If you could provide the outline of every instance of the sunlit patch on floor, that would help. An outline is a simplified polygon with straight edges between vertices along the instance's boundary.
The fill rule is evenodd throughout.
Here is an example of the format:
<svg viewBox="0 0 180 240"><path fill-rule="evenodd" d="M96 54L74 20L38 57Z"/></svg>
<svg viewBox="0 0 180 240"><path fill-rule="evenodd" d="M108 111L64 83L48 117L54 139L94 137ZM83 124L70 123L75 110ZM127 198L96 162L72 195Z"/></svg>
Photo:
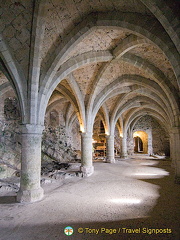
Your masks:
<svg viewBox="0 0 180 240"><path fill-rule="evenodd" d="M142 202L142 200L141 199L131 198L121 198L119 199L111 199L110 201L117 204L138 204Z"/></svg>
<svg viewBox="0 0 180 240"><path fill-rule="evenodd" d="M138 165L133 165L127 169L126 170L124 174L125 175L133 178L142 179L150 179L161 178L169 175L169 172L168 172L163 169L154 167L143 166L136 164Z"/></svg>

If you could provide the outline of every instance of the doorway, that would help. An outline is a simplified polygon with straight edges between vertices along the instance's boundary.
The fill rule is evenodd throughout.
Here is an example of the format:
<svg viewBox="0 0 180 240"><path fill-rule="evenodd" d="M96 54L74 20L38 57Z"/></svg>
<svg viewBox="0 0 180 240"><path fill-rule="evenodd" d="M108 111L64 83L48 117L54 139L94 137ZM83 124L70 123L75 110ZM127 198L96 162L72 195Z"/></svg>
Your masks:
<svg viewBox="0 0 180 240"><path fill-rule="evenodd" d="M143 152L143 142L141 138L137 136L138 137L134 137L134 152L136 153Z"/></svg>
<svg viewBox="0 0 180 240"><path fill-rule="evenodd" d="M147 154L148 152L148 134L146 132L142 131L137 131L133 133L134 147L134 153L142 153Z"/></svg>

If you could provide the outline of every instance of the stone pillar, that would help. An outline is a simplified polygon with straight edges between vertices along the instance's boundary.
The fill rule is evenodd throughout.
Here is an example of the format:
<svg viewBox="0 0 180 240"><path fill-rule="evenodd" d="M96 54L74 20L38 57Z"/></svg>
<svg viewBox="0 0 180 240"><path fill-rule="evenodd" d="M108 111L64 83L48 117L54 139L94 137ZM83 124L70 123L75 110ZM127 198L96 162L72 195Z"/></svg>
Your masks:
<svg viewBox="0 0 180 240"><path fill-rule="evenodd" d="M171 152L172 164L174 165L175 169L175 183L176 183L180 184L180 128L178 127L173 127L171 133L171 139L170 144L171 142Z"/></svg>
<svg viewBox="0 0 180 240"><path fill-rule="evenodd" d="M114 150L114 135L107 135L106 138L106 162L113 163L115 163Z"/></svg>
<svg viewBox="0 0 180 240"><path fill-rule="evenodd" d="M149 156L153 154L152 140L152 130L147 132L148 138L148 147L147 145L148 149L148 154Z"/></svg>
<svg viewBox="0 0 180 240"><path fill-rule="evenodd" d="M175 138L174 140L174 135L171 131L170 136L170 152L171 166L173 168L175 168L175 155L174 144L175 146L174 142Z"/></svg>
<svg viewBox="0 0 180 240"><path fill-rule="evenodd" d="M92 164L92 149L93 151L92 144L92 133L81 133L81 166L80 170L84 173L84 176L89 176L94 173L94 168Z"/></svg>
<svg viewBox="0 0 180 240"><path fill-rule="evenodd" d="M124 135L122 139L122 145L121 158L127 158L127 137Z"/></svg>
<svg viewBox="0 0 180 240"><path fill-rule="evenodd" d="M35 125L27 124L22 126L22 140L21 169L20 189L17 195L17 201L26 203L30 202L34 202L42 199L43 197L44 192L40 185L41 169L41 148L42 132L44 128L44 127L40 125Z"/></svg>

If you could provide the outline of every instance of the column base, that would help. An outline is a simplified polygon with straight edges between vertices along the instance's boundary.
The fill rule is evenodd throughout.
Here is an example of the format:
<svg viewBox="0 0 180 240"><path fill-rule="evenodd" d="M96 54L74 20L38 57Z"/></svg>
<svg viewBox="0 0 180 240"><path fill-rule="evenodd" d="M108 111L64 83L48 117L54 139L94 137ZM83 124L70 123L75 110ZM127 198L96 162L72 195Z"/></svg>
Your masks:
<svg viewBox="0 0 180 240"><path fill-rule="evenodd" d="M16 197L17 202L24 203L30 203L38 201L42 199L44 195L44 191L40 186L40 188L32 190L25 190L23 191L19 190L19 192L17 194L17 199Z"/></svg>
<svg viewBox="0 0 180 240"><path fill-rule="evenodd" d="M113 158L114 159L110 159L106 158L106 162L109 163L115 163L115 159Z"/></svg>
<svg viewBox="0 0 180 240"><path fill-rule="evenodd" d="M173 181L177 184L180 184L180 176L175 176L175 180Z"/></svg>
<svg viewBox="0 0 180 240"><path fill-rule="evenodd" d="M88 167L84 166L82 166L81 165L80 170L83 174L83 177L87 177L91 176L94 172L94 167L92 166Z"/></svg>

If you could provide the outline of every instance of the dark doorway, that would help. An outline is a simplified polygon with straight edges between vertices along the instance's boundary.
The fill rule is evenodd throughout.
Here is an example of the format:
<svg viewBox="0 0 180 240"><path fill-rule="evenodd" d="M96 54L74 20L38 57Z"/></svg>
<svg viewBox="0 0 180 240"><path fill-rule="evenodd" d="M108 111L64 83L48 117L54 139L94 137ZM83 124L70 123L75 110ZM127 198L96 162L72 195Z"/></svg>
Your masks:
<svg viewBox="0 0 180 240"><path fill-rule="evenodd" d="M138 153L139 152L143 152L143 143L140 137L136 136L138 137L134 137L134 152Z"/></svg>

